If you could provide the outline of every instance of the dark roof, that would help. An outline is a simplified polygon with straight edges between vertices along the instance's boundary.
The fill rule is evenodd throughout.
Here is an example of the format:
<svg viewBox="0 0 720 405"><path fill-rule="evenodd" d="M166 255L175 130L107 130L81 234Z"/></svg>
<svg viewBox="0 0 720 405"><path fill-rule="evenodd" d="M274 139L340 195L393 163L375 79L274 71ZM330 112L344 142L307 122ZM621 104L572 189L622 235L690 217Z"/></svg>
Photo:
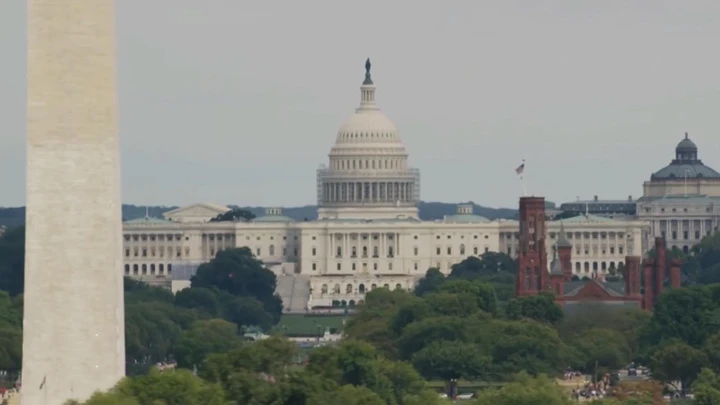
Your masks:
<svg viewBox="0 0 720 405"><path fill-rule="evenodd" d="M697 151L697 147L695 143L687 137L687 133L685 138L679 142L676 148L676 152L688 152Z"/></svg>
<svg viewBox="0 0 720 405"><path fill-rule="evenodd" d="M593 280L580 280L576 281L565 282L563 286L563 297L571 297L575 296L589 283L596 283L609 295L615 297L621 297L625 295L624 292L625 289L624 282L604 282Z"/></svg>
<svg viewBox="0 0 720 405"><path fill-rule="evenodd" d="M687 172L687 179L694 179L704 178L715 179L720 179L720 173L709 167L704 165L700 160L694 160L696 161L686 163L683 161L675 161L651 175L651 180L661 180L684 179Z"/></svg>
<svg viewBox="0 0 720 405"><path fill-rule="evenodd" d="M685 138L680 141L676 147L675 151L676 155L675 159L668 165L651 175L651 181L657 181L679 179L720 179L720 173L702 163L698 156L698 149L695 143L689 139L686 132Z"/></svg>

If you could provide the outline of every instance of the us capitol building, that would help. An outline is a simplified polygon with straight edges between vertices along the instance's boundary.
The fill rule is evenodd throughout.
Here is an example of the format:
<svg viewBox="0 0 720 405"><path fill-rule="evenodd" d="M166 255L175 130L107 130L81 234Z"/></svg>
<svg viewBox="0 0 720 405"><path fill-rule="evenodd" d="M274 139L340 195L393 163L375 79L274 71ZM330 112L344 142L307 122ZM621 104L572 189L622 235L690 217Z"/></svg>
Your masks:
<svg viewBox="0 0 720 405"><path fill-rule="evenodd" d="M419 220L417 204L420 200L420 171L409 166L408 153L393 122L383 114L376 103L376 87L371 77L368 59L365 78L360 88L360 105L339 130L329 154L329 163L317 171L318 220L298 222L283 215L280 208L268 209L266 215L247 222L208 222L212 218L227 211L229 207L208 203L200 203L166 212L163 219L147 217L124 222L125 275L148 282L171 287L175 291L189 286L189 280L199 264L209 261L222 249L246 246L278 276L278 292L283 299L286 310L295 311L362 301L366 292L375 288L411 289L430 267L436 267L448 275L452 265L470 256L479 256L486 252L503 252L516 257L518 246L518 222L514 220L492 220L473 214L473 204L459 204L456 214L434 221ZM646 221L614 219L587 214L547 223L548 239L552 243L562 231L573 245L572 266L578 277L591 276L593 272L605 273L621 264L626 255L642 255L644 234L649 230Z"/></svg>

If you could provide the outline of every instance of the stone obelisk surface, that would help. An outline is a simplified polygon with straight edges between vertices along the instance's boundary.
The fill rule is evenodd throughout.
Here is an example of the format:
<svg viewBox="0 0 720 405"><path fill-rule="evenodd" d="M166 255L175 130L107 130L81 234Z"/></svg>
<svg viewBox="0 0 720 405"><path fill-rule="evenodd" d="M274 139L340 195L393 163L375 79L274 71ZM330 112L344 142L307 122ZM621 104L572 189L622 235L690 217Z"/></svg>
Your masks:
<svg viewBox="0 0 720 405"><path fill-rule="evenodd" d="M114 0L27 0L27 155L26 244L22 384L21 395L22 405L60 405L69 399L85 400L96 391L110 389L124 374L124 320L122 266L122 237L119 156L117 133L114 12Z"/></svg>

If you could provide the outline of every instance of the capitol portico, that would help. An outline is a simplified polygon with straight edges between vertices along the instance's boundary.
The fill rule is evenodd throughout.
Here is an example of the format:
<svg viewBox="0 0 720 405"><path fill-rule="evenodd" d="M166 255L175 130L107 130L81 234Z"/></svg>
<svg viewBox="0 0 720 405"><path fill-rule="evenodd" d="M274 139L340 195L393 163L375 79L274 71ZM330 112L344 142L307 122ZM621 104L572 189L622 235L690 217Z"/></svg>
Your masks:
<svg viewBox="0 0 720 405"><path fill-rule="evenodd" d="M265 215L246 222L208 222L211 218L228 211L228 207L205 203L179 208L164 214L164 219L142 218L124 222L125 260L125 275L159 284L173 280L173 290L187 287L190 273L201 263L211 260L220 249L246 246L278 276L278 291L283 298L286 309L301 311L308 307L326 307L344 301L348 303L362 301L366 292L374 288L411 289L430 267L436 267L447 275L453 265L470 256L479 256L486 252L501 252L517 256L519 223L514 220L491 220L474 214L472 204L459 204L456 214L432 221L423 221L418 218L417 204L420 200L420 172L409 165L408 154L395 126L381 111L376 103L376 90L368 59L364 81L360 88L360 105L339 130L329 154L329 164L317 171L318 220L297 222L283 214L280 208L270 208ZM626 256L643 254L643 233L649 231L645 221L613 219L591 215L582 215L547 223L548 240L553 243L562 232L573 245L572 265L574 273L581 277L608 272L622 264Z"/></svg>

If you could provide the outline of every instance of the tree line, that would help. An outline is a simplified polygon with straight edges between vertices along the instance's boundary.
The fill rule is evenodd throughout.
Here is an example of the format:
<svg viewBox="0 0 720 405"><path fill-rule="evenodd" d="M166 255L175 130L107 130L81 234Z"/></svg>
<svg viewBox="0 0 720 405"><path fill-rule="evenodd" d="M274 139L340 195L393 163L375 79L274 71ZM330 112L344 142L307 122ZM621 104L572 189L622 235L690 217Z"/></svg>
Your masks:
<svg viewBox="0 0 720 405"><path fill-rule="evenodd" d="M337 346L317 348L305 353L280 336L250 344L242 338L242 328L251 324L269 329L280 320L281 300L274 293L276 278L245 248L221 251L214 260L200 267L190 289L175 293L126 279L126 340L129 377L112 390L86 402L91 405L220 404L331 404L339 401L391 405L440 403L436 392L430 389L429 381L471 380L503 382L501 387L484 389L474 401L479 404L542 403L566 403L570 398L553 381L568 367L592 375L611 373L635 361L649 367L655 380L684 390L692 387L697 402L720 404L720 285L697 283L659 295L653 313L636 310L614 310L589 302L576 314L564 314L549 294L518 298L511 295L516 262L506 255L491 252L456 263L448 277L431 268L413 291L372 290L345 327L346 339ZM0 370L18 370L21 363L22 289L22 231L13 229L0 239L0 275L21 274L0 280L4 292L0 294ZM619 385L608 403L656 403L664 388L650 381L641 389ZM691 256L701 265L694 280L705 280L715 269L711 259L718 251L715 236L706 239ZM147 371L153 363L175 359L180 369L172 372Z"/></svg>

